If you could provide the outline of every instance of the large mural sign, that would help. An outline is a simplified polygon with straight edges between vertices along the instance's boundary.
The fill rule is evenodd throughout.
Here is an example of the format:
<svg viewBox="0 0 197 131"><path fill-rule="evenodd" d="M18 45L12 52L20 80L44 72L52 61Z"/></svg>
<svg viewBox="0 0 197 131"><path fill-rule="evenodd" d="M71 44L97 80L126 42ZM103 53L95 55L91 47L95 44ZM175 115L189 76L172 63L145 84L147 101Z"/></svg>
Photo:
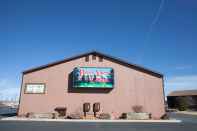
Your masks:
<svg viewBox="0 0 197 131"><path fill-rule="evenodd" d="M114 72L112 68L96 67L76 67L73 72L73 87L80 88L86 87L95 88L113 88L114 80Z"/></svg>

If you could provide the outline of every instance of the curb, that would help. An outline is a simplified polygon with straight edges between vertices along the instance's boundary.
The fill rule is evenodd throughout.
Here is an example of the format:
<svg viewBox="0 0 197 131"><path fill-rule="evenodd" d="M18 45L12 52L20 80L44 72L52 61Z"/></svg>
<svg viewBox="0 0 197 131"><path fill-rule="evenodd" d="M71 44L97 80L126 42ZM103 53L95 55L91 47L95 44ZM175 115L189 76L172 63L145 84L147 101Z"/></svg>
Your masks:
<svg viewBox="0 0 197 131"><path fill-rule="evenodd" d="M197 116L197 112L186 112L182 111L184 112L173 112L176 114L183 114L188 115Z"/></svg>
<svg viewBox="0 0 197 131"><path fill-rule="evenodd" d="M87 120L79 119L75 120L71 119L73 120L69 119L36 119L20 118L3 118L0 120L7 121L24 121L22 122L27 121L27 122L30 121L38 121L42 122L40 121L53 122L69 122L84 123L180 123L183 121L174 119L170 120Z"/></svg>

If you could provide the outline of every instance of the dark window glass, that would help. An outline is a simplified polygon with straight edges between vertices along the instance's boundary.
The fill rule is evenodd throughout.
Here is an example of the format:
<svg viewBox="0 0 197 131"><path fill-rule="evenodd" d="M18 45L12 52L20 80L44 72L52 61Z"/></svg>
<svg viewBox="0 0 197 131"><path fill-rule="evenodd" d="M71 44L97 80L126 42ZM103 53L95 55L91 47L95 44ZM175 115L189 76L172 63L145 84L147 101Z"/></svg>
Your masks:
<svg viewBox="0 0 197 131"><path fill-rule="evenodd" d="M92 59L95 60L96 60L96 55L92 55Z"/></svg>
<svg viewBox="0 0 197 131"><path fill-rule="evenodd" d="M99 62L103 62L103 57L99 57Z"/></svg>
<svg viewBox="0 0 197 131"><path fill-rule="evenodd" d="M86 56L85 59L86 62L89 62L89 56Z"/></svg>

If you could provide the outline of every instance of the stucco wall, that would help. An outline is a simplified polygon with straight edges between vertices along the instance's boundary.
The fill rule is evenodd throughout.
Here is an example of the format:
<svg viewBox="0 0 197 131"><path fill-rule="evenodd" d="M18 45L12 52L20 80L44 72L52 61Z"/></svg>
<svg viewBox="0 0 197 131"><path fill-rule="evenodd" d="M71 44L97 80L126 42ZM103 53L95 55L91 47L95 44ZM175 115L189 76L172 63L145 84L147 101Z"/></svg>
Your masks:
<svg viewBox="0 0 197 131"><path fill-rule="evenodd" d="M65 63L54 66L30 73L24 75L23 78L19 111L19 115L24 114L28 112L35 112L39 113L50 112L54 112L54 108L58 106L66 106L68 110L68 113L78 112L82 112L82 104L85 102L89 102L92 104L96 102L101 102L101 112L113 113L118 117L121 113L126 112L132 111L132 107L136 105L142 105L145 112L150 112L154 118L159 118L165 113L164 108L164 100L162 83L162 79L140 71L118 64L106 59L102 60L104 61L99 63L98 56L96 60L92 60L91 56L89 62L85 62L85 57L77 59ZM115 81L114 89L110 90L101 90L103 89L95 90L82 89L81 91L71 91L72 87L68 87L69 85L69 75L76 66L103 67L111 67L114 69ZM25 83L46 83L46 94L24 94Z"/></svg>

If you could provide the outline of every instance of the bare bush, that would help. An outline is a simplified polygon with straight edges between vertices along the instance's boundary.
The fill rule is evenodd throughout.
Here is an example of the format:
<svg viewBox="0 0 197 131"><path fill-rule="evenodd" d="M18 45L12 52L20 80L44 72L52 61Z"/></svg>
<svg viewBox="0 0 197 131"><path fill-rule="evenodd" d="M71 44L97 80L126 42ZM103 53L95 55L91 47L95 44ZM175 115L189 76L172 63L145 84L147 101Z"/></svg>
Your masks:
<svg viewBox="0 0 197 131"><path fill-rule="evenodd" d="M132 107L133 111L136 113L142 113L143 111L143 107L140 105L136 105Z"/></svg>

